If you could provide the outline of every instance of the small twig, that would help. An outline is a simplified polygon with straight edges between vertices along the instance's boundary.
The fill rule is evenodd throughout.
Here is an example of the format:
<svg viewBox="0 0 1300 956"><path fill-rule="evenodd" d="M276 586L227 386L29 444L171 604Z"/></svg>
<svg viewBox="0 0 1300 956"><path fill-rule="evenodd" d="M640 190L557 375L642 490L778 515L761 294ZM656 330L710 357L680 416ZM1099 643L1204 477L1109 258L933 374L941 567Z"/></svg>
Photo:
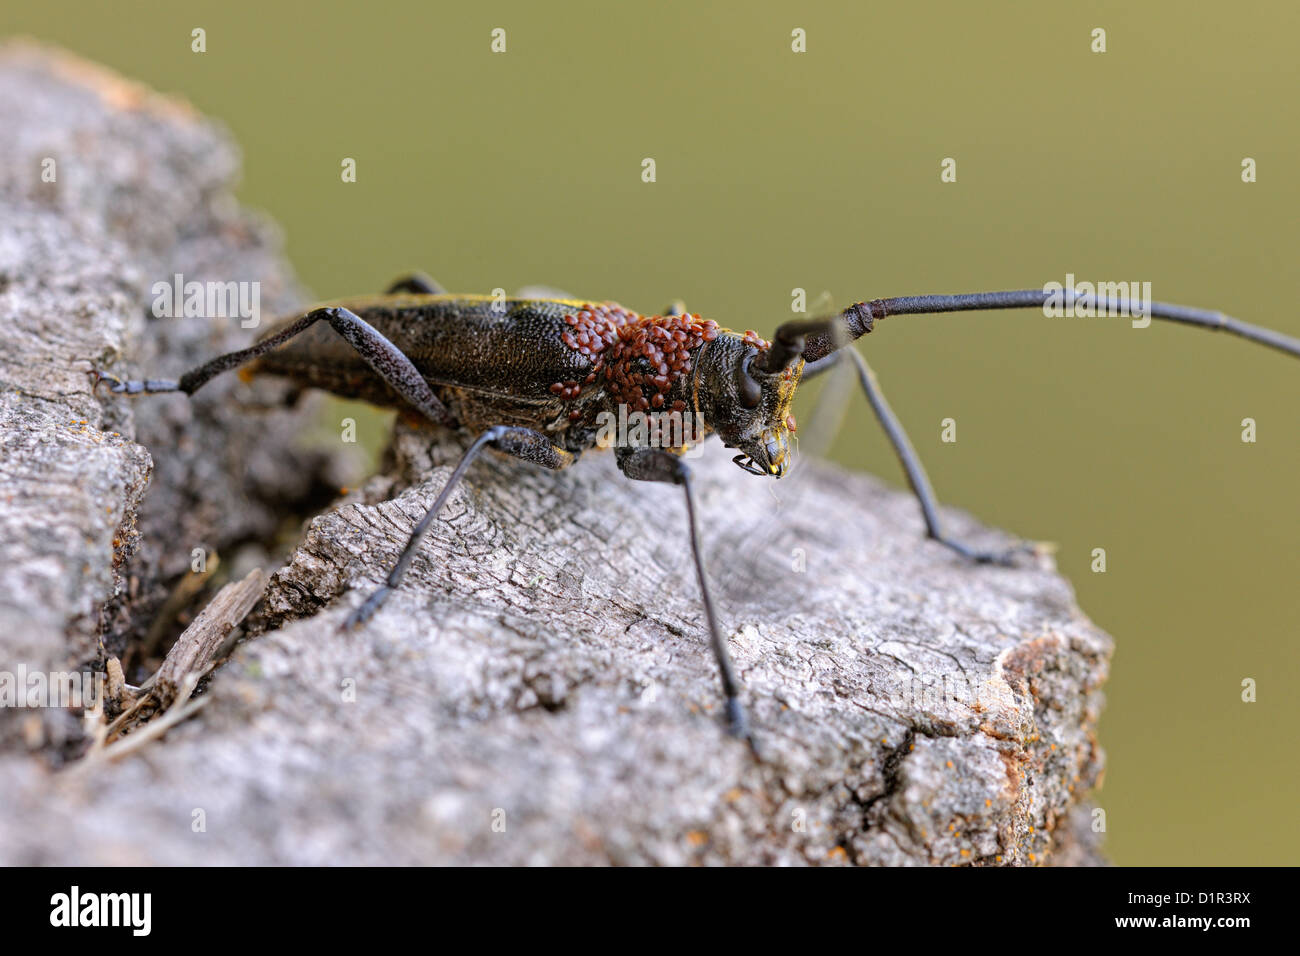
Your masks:
<svg viewBox="0 0 1300 956"><path fill-rule="evenodd" d="M206 671L214 655L234 628L244 619L261 597L266 587L266 579L261 570L255 568L241 581L228 584L220 590L176 641L156 674L151 693L163 707L169 706L175 698L178 689L187 676Z"/></svg>
<svg viewBox="0 0 1300 956"><path fill-rule="evenodd" d="M189 603L209 581L220 565L219 555L213 553L207 557L204 571L187 573L164 602L151 623L145 638L141 645L135 649L131 663L147 661L156 651L168 627Z"/></svg>
<svg viewBox="0 0 1300 956"><path fill-rule="evenodd" d="M196 702L194 707L181 713L177 711L177 706L187 701L200 681L214 670L218 663L212 657L261 597L267 582L260 569L254 569L242 581L229 583L219 592L178 639L159 670L140 685L141 695L107 727L97 728L85 763L111 752L115 758L125 744L108 746L149 705L166 709L164 716L128 738L128 742L137 739L154 727L161 726L160 733L199 708L205 701Z"/></svg>
<svg viewBox="0 0 1300 956"><path fill-rule="evenodd" d="M148 704L154 702L151 695L145 694L139 698L126 710L117 717L106 729L104 734L105 742L110 741L123 727L126 723L134 717Z"/></svg>
<svg viewBox="0 0 1300 956"><path fill-rule="evenodd" d="M135 752L148 743L159 738L171 728L207 705L211 698L206 696L194 701L188 700L199 680L199 675L191 674L186 678L176 699L163 716L151 722L119 743L105 747L97 753L94 761L87 759L81 766L91 763L115 760Z"/></svg>

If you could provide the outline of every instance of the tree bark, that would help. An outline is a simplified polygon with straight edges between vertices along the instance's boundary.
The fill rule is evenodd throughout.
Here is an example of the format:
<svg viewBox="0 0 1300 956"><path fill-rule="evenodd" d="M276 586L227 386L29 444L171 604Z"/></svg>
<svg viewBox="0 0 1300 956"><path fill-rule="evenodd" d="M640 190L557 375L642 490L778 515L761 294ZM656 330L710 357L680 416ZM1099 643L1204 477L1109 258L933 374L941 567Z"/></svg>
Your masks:
<svg viewBox="0 0 1300 956"><path fill-rule="evenodd" d="M1112 642L1083 615L1049 561L1012 569L975 567L926 539L915 499L870 477L811 462L780 483L743 476L715 446L696 462L707 562L765 760L758 764L720 729L718 680L709 655L679 489L627 482L601 452L558 474L492 455L477 463L432 528L402 587L366 628L341 633L341 618L378 583L442 485L461 447L454 435L399 423L379 474L320 513L270 583L239 650L205 685L206 707L118 761L84 761L85 724L72 712L0 707L0 863L547 863L1079 864L1101 862L1086 796L1099 783L1104 759L1094 734ZM0 180L0 424L4 440L0 525L0 671L98 668L141 639L195 553L272 542L285 513L305 513L333 483L343 452L298 451L292 437L319 413L310 401L288 408L284 386L219 378L195 397L93 394L89 365L168 376L253 337L235 321L157 319L146 313L155 280L260 280L267 315L305 303L270 226L235 205L236 151L222 133L187 107L56 52L15 44L0 50L0 118L15 160ZM985 546L1010 540L948 509L951 530ZM41 182L44 159L56 160L57 181Z"/></svg>

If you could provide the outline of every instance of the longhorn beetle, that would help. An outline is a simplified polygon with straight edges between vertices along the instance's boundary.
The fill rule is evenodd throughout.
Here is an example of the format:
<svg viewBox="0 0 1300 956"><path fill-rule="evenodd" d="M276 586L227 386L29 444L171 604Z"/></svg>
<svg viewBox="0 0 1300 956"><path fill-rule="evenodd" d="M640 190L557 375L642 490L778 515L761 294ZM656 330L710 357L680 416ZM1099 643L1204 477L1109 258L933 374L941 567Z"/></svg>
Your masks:
<svg viewBox="0 0 1300 956"><path fill-rule="evenodd" d="M855 365L859 383L899 458L922 510L929 537L976 563L1010 564L1029 544L995 552L977 550L946 535L939 521L935 496L921 463L865 360L850 344L889 316L1020 308L1086 302L1073 291L1031 290L890 298L858 303L831 317L786 321L768 343L753 332L736 333L675 306L656 316L643 316L611 302L596 303L564 298L496 298L450 294L418 273L399 280L382 295L327 303L277 323L249 347L214 358L176 380L122 380L95 369L92 375L119 393L195 392L216 375L240 366L383 406L414 410L431 421L474 436L442 490L419 523L384 583L351 612L343 627L354 627L372 616L401 581L427 529L477 456L487 447L558 471L600 443L601 428L621 411L652 417L688 415L696 433L687 439L678 433L664 441L623 441L615 444L616 465L630 479L674 483L684 491L691 549L731 733L745 740L757 755L702 559L696 498L684 453L701 438L714 433L739 453L733 461L749 474L781 478L790 464L791 403L798 384L848 356ZM1300 340L1211 311L1156 302L1133 307L1126 299L1110 298L1109 309L1231 333L1300 358Z"/></svg>

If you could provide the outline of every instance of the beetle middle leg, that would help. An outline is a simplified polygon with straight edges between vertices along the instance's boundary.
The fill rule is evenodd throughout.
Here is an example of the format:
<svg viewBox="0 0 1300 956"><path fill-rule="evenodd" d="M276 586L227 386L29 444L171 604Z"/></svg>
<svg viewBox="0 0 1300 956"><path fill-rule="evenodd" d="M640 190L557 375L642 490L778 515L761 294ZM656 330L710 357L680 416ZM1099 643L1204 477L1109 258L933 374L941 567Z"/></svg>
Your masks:
<svg viewBox="0 0 1300 956"><path fill-rule="evenodd" d="M385 291L385 294L406 293L413 293L439 295L446 294L446 290L433 278L422 272L415 272L396 279Z"/></svg>
<svg viewBox="0 0 1300 956"><path fill-rule="evenodd" d="M419 549L422 538L471 464L489 444L514 457L557 470L567 467L578 457L571 452L555 447L546 435L528 428L505 426L492 426L479 435L466 450L433 504L415 526L398 560L387 576L384 585L375 591L349 615L344 624L345 629L351 628L369 619L399 585Z"/></svg>
<svg viewBox="0 0 1300 956"><path fill-rule="evenodd" d="M679 456L659 448L634 448L620 447L616 449L618 467L630 479L673 483L682 488L685 495L691 548L709 631L711 647L718 668L725 704L729 732L734 736L745 740L756 758L760 755L750 730L743 705L739 698L740 684L736 676L711 595L700 544L696 503L690 468Z"/></svg>
<svg viewBox="0 0 1300 956"><path fill-rule="evenodd" d="M350 310L340 307L322 307L308 312L278 332L247 348L219 356L187 372L178 380L123 380L95 370L96 380L109 382L112 392L132 394L173 392L178 391L190 396L215 376L246 364L268 353L320 321L325 321L360 354L372 370L418 411L433 422L448 425L456 424L449 412L407 356L377 330Z"/></svg>
<svg viewBox="0 0 1300 956"><path fill-rule="evenodd" d="M1008 549L996 551L979 550L951 537L944 532L937 510L937 499L924 468L901 423L886 400L875 374L857 350L850 345L806 366L803 378L815 376L835 365L846 355L854 362L860 385L897 456L921 508L929 537L960 555L975 562L1012 566L1019 555L1036 553L1038 546L1026 541Z"/></svg>

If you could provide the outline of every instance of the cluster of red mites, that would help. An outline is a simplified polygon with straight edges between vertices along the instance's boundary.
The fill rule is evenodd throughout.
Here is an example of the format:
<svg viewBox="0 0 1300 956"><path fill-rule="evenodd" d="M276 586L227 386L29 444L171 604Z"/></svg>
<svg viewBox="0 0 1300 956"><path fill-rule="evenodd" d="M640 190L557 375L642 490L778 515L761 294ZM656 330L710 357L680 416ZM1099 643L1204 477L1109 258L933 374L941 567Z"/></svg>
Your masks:
<svg viewBox="0 0 1300 956"><path fill-rule="evenodd" d="M661 409L674 382L691 368L690 351L718 336L718 323L691 314L645 317L614 304L586 305L579 311L565 316L564 321L570 328L561 335L567 346L593 359L592 369L581 383L575 380L553 383L549 390L566 400L577 398L584 386L592 384L603 370L606 374L606 385L615 399L635 410ZM682 412L687 405L677 400L671 410ZM581 414L575 410L569 417L576 418Z"/></svg>
<svg viewBox="0 0 1300 956"><path fill-rule="evenodd" d="M604 383L614 399L634 411L645 411L663 407L673 383L690 371L690 351L718 337L718 322L689 315L652 316L619 328L619 342L610 356L610 369L604 377ZM672 402L672 411L685 411L686 402Z"/></svg>
<svg viewBox="0 0 1300 956"><path fill-rule="evenodd" d="M696 314L645 317L612 303L597 305L586 304L578 312L565 315L564 322L571 328L562 333L562 340L570 348L594 359L591 369L582 381L570 380L551 384L550 391L565 400L577 399L584 387L595 382L600 372L605 371L605 384L614 399L636 411L662 409L673 384L691 369L690 351L716 338L720 330L717 322L702 319ZM744 334L745 343L764 351L771 346L752 329ZM671 406L671 411L684 412L686 403L678 399ZM582 414L575 409L569 416L575 421Z"/></svg>
<svg viewBox="0 0 1300 956"><path fill-rule="evenodd" d="M691 370L691 351L720 334L717 322L701 319L697 313L643 318L619 329L619 341L611 353L605 385L615 400L636 411L663 408L669 391L677 380ZM678 399L671 407L672 411L685 411L686 404Z"/></svg>
<svg viewBox="0 0 1300 956"><path fill-rule="evenodd" d="M613 303L596 305L585 305L579 312L566 315L563 321L571 328L562 333L562 339L566 346L594 360L591 370L582 382L571 380L553 383L550 387L550 391L565 400L572 400L578 397L583 387L593 383L604 367L605 360L603 354L606 348L618 341L618 330L630 322L642 319L640 315ZM582 414L576 410L570 413L570 418L575 420Z"/></svg>

